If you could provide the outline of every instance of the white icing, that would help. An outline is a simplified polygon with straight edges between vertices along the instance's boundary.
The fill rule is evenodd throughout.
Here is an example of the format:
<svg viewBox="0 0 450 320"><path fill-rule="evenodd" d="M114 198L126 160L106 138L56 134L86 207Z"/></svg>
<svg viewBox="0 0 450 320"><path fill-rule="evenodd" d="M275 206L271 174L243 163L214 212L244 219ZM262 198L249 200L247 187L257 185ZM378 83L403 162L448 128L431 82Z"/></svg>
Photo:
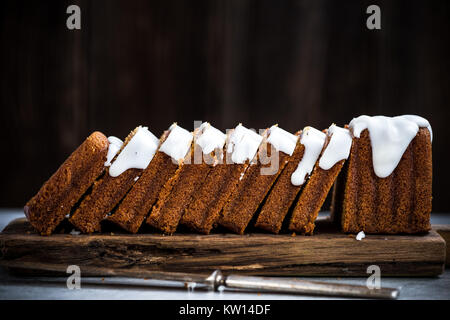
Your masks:
<svg viewBox="0 0 450 320"><path fill-rule="evenodd" d="M228 144L227 148L227 152L232 153L231 158L234 163L241 164L248 160L249 162L253 159L256 154L257 150L263 139L263 137L255 132L242 126L242 124L239 124L230 135Z"/></svg>
<svg viewBox="0 0 450 320"><path fill-rule="evenodd" d="M373 167L376 175L381 178L387 177L394 171L401 159L405 151L418 132L419 127L428 127L430 131L430 135L432 135L431 127L426 119L416 116L410 115L393 117L377 116L371 117L364 115L354 119L350 122L350 126L353 130L353 135L358 139L363 130L368 129L372 148Z"/></svg>
<svg viewBox="0 0 450 320"><path fill-rule="evenodd" d="M310 175L319 156L322 150L325 141L326 135L322 132L314 128L310 127L305 127L302 134L300 142L305 146L303 157L299 163L297 168L291 176L291 182L293 185L300 186L305 182L305 178Z"/></svg>
<svg viewBox="0 0 450 320"><path fill-rule="evenodd" d="M224 133L210 125L209 123L205 122L200 127L200 132L199 136L196 140L196 143L201 147L203 154L208 154L212 152L216 149L223 149L226 140L226 136Z"/></svg>
<svg viewBox="0 0 450 320"><path fill-rule="evenodd" d="M123 144L123 141L118 138L114 136L110 136L109 138L108 136L109 145L108 150L106 163L105 161L104 166L111 166L111 162L115 156L119 151Z"/></svg>
<svg viewBox="0 0 450 320"><path fill-rule="evenodd" d="M328 170L333 167L336 163L340 161L348 158L350 151L352 143L352 138L348 129L342 128L332 124L328 130L328 134L331 138L321 157L319 161L319 167L325 170Z"/></svg>
<svg viewBox="0 0 450 320"><path fill-rule="evenodd" d="M276 124L269 129L269 136L267 140L270 144L274 146L278 151L281 151L291 156L292 156L297 143L299 137L284 130L279 128Z"/></svg>
<svg viewBox="0 0 450 320"><path fill-rule="evenodd" d="M170 132L167 138L161 146L160 151L165 153L171 157L175 161L179 161L184 159L191 145L193 138L193 134L174 123L170 128L169 127Z"/></svg>
<svg viewBox="0 0 450 320"><path fill-rule="evenodd" d="M356 239L358 241L360 241L365 238L365 233L362 231L361 231L357 234Z"/></svg>
<svg viewBox="0 0 450 320"><path fill-rule="evenodd" d="M405 118L416 123L419 127L425 127L429 130L430 134L430 138L432 142L433 137L433 134L431 126L429 122L425 118L415 115L403 115Z"/></svg>
<svg viewBox="0 0 450 320"><path fill-rule="evenodd" d="M109 173L113 178L118 176L127 170L132 168L141 169L145 169L152 159L159 145L159 139L154 136L146 127L139 126L136 133L134 135L119 154L110 167Z"/></svg>

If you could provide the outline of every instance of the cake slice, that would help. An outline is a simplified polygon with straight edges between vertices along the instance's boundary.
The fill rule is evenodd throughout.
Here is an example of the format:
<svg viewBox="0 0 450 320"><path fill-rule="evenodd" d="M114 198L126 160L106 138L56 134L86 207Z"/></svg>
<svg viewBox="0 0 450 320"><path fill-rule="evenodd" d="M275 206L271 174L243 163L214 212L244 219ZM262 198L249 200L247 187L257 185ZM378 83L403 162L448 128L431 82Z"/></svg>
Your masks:
<svg viewBox="0 0 450 320"><path fill-rule="evenodd" d="M352 143L352 139L349 130L345 128L340 128L333 124L329 128L327 132L325 144L319 160L301 193L299 199L294 208L292 214L289 224L289 230L307 235L312 235L315 227L315 221L322 206L330 190L349 155Z"/></svg>
<svg viewBox="0 0 450 320"><path fill-rule="evenodd" d="M368 233L385 233L389 234L404 233L422 233L430 230L430 215L432 204L432 135L430 123L425 119L417 116L406 115L406 116L391 117L377 116L373 117L361 116L352 120L349 126L353 136L353 144L346 169L335 190L335 196L333 200L333 214L339 221L344 232L357 233L361 231Z"/></svg>
<svg viewBox="0 0 450 320"><path fill-rule="evenodd" d="M158 200L152 209L147 221L152 226L160 230L166 234L172 234L175 232L180 220L189 204L194 193L201 185L209 173L212 166L216 163L218 159L223 157L222 150L225 143L226 135L212 126L208 123L203 123L199 128L194 131L194 142L191 149L191 153L187 156L187 160L184 164L170 180L166 184L159 195Z"/></svg>
<svg viewBox="0 0 450 320"><path fill-rule="evenodd" d="M263 133L263 140L259 148L257 155L240 179L238 186L228 200L223 209L222 215L219 222L222 226L238 234L243 234L247 226L263 201L276 179L284 168L290 157L293 153L298 139L298 136L289 133L277 126L273 126Z"/></svg>
<svg viewBox="0 0 450 320"><path fill-rule="evenodd" d="M209 234L213 227L217 226L221 211L230 195L233 193L237 186L240 178L249 164L249 159L253 159L254 156L262 139L261 136L239 124L236 128L228 131L227 138L224 150L226 155L224 161L219 161L211 170L207 178L204 182L193 195L192 200L181 219L181 224L185 225L195 232L199 232L205 234Z"/></svg>
<svg viewBox="0 0 450 320"><path fill-rule="evenodd" d="M295 135L301 138L297 140L295 148L288 162L276 181L273 186L264 203L256 220L255 227L277 234L281 229L283 222L289 211L296 197L301 189L301 185L294 185L291 181L291 177L293 173L302 159L305 152L305 145L309 145L303 139L307 139L307 135L302 136L302 131L298 131ZM310 152L308 147L308 153Z"/></svg>
<svg viewBox="0 0 450 320"><path fill-rule="evenodd" d="M101 132L94 132L72 153L58 169L43 185L37 194L27 202L24 208L24 213L31 224L37 231L43 235L50 235L54 230L93 183L104 172L104 164L107 159L109 141Z"/></svg>
<svg viewBox="0 0 450 320"><path fill-rule="evenodd" d="M136 233L138 231L157 199L158 195L165 184L176 172L182 165L184 157L190 148L192 139L192 134L174 123L161 137L161 146L150 163L117 208L106 220L132 233Z"/></svg>
<svg viewBox="0 0 450 320"><path fill-rule="evenodd" d="M101 226L100 222L112 211L129 190L136 181L152 159L159 145L159 140L145 127L139 126L130 133L122 146L120 140L114 137L108 139L113 142L108 153L108 159L105 164L108 167L105 174L94 183L91 193L85 196L78 207L72 215L69 220L75 227L84 233L89 233L101 231ZM117 157L113 154L117 151ZM111 158L114 159L111 165Z"/></svg>

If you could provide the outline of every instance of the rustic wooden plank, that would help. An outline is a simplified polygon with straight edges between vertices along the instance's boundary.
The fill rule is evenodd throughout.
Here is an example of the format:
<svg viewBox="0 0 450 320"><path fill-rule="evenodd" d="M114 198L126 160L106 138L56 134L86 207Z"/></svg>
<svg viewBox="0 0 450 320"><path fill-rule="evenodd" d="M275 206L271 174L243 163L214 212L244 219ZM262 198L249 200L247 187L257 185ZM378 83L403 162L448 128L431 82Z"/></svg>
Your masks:
<svg viewBox="0 0 450 320"><path fill-rule="evenodd" d="M209 235L177 234L166 236L158 234L101 234L85 235L55 234L45 238L30 230L28 223L23 219L18 219L9 224L0 235L0 264L8 267L60 271L73 264L107 275L115 271L142 274L154 271L189 272L207 273L217 269L230 273L290 276L298 275L343 276L367 276L366 270L369 265L379 265L383 276L435 276L442 273L445 259L445 240L434 230L425 235L368 235L363 241L356 241L354 236L342 234L325 227L319 228L314 236L293 236L289 234L274 235L259 233L254 233L242 236L231 234L213 234Z"/></svg>
<svg viewBox="0 0 450 320"><path fill-rule="evenodd" d="M432 225L432 229L436 231L444 240L446 243L446 258L445 263L446 267L450 266L450 225L441 224L439 225Z"/></svg>

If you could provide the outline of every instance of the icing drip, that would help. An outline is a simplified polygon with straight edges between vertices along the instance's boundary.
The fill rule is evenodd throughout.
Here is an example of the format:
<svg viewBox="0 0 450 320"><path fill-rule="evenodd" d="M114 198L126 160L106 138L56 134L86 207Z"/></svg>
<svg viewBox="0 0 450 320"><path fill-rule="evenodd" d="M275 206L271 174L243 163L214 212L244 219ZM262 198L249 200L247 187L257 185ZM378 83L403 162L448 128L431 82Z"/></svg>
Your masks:
<svg viewBox="0 0 450 320"><path fill-rule="evenodd" d="M396 168L407 148L418 132L419 127L427 127L432 135L431 126L427 120L418 116L409 115L393 117L377 116L371 117L364 115L354 119L350 122L350 126L353 130L353 135L358 139L363 130L368 129L372 148L373 167L376 175L381 178L388 177Z"/></svg>
<svg viewBox="0 0 450 320"><path fill-rule="evenodd" d="M109 138L108 136L109 145L108 150L106 163L105 161L104 165L107 166L111 166L111 162L114 158L121 148L123 144L123 141L118 138L114 136L110 136Z"/></svg>
<svg viewBox="0 0 450 320"><path fill-rule="evenodd" d="M225 143L226 139L226 135L219 130L210 125L207 121L200 126L200 136L196 139L196 143L201 147L204 154L208 154L212 152L216 149L222 149Z"/></svg>
<svg viewBox="0 0 450 320"><path fill-rule="evenodd" d="M300 142L305 146L304 154L296 169L291 176L291 182L293 185L300 186L305 182L305 178L310 175L319 156L322 150L323 146L325 142L326 134L314 128L310 127L305 127L302 134Z"/></svg>
<svg viewBox="0 0 450 320"><path fill-rule="evenodd" d="M288 132L280 128L276 124L269 129L269 136L267 140L270 144L274 146L278 151L281 151L291 156L293 153L297 142L299 137Z"/></svg>
<svg viewBox="0 0 450 320"><path fill-rule="evenodd" d="M255 132L242 126L242 124L239 124L230 135L229 142L227 148L227 152L232 153L231 159L234 163L241 164L245 162L246 160L251 161L255 156L259 146L261 144L263 137Z"/></svg>
<svg viewBox="0 0 450 320"><path fill-rule="evenodd" d="M184 159L191 145L193 138L193 134L190 132L180 127L175 123L169 128L170 133L167 138L161 146L160 151L165 153L171 157L174 161L179 161Z"/></svg>
<svg viewBox="0 0 450 320"><path fill-rule="evenodd" d="M109 172L110 176L114 177L118 176L127 170L132 168L141 169L145 169L148 165L156 152L160 140L154 136L146 127L139 126L136 133L134 135L119 154L110 167Z"/></svg>
<svg viewBox="0 0 450 320"><path fill-rule="evenodd" d="M319 161L319 167L325 170L328 170L333 167L336 163L340 161L348 158L350 151L352 143L352 138L348 129L338 127L333 123L328 130L328 134L331 138L321 157Z"/></svg>
<svg viewBox="0 0 450 320"><path fill-rule="evenodd" d="M405 118L416 123L419 127L425 127L429 130L430 134L430 138L432 142L433 136L432 129L430 123L425 118L415 115L403 115Z"/></svg>

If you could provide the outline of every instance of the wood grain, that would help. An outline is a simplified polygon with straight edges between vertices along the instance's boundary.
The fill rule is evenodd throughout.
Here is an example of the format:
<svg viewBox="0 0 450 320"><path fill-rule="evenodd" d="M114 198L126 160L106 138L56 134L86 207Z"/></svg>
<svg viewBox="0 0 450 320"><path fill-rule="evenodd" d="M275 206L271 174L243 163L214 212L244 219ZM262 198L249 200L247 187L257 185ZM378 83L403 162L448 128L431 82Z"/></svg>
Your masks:
<svg viewBox="0 0 450 320"><path fill-rule="evenodd" d="M445 225L442 224L438 225L432 225L432 229L434 230L445 240L446 244L446 261L445 263L447 267L450 266L450 225Z"/></svg>
<svg viewBox="0 0 450 320"><path fill-rule="evenodd" d="M0 264L7 267L41 270L60 271L74 264L84 268L94 270L97 275L112 275L115 271L121 274L126 272L144 275L154 271L207 273L217 269L230 273L289 276L297 275L344 276L367 276L366 270L369 265L379 265L383 276L436 276L443 272L445 257L445 241L434 230L425 235L410 236L368 235L363 241L356 241L354 236L337 233L325 223L318 223L316 235L312 236L301 236L262 234L237 235L231 234L213 234L209 235L175 234L171 236L165 236L158 234L101 234L85 235L55 234L49 237L43 237L33 232L26 219L18 219L10 223L0 235Z"/></svg>

